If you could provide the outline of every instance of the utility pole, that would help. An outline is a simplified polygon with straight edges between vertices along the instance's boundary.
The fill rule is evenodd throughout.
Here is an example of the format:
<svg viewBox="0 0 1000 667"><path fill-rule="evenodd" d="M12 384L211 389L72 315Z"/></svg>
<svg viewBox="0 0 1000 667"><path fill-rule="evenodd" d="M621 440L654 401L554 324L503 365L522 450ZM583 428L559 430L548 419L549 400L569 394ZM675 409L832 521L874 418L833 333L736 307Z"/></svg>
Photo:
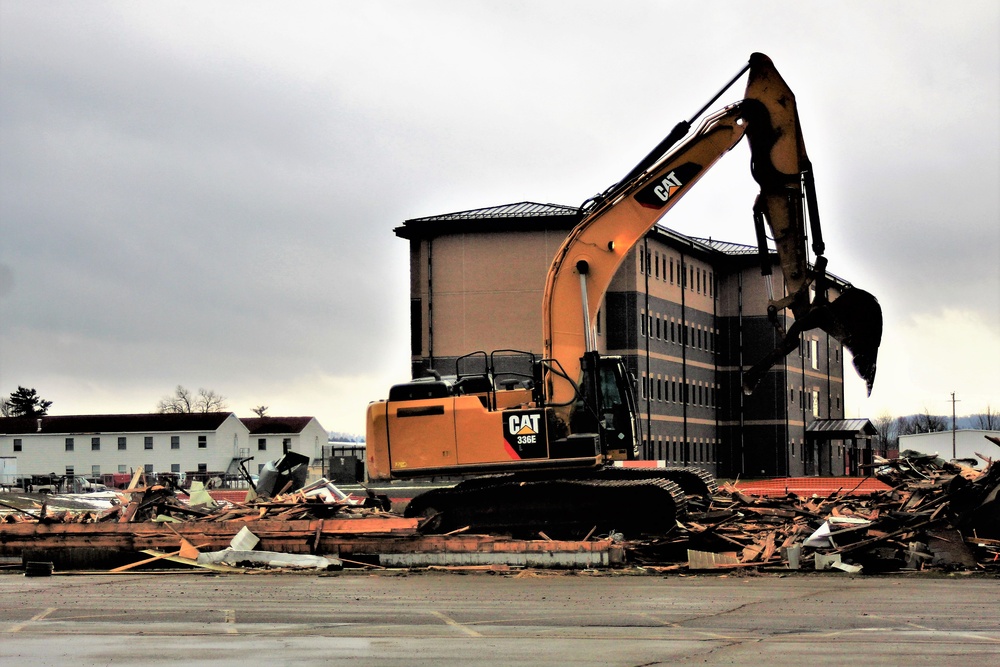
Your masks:
<svg viewBox="0 0 1000 667"><path fill-rule="evenodd" d="M955 392L951 392L952 412L952 436L953 454L952 459L957 458L956 445L956 410L955 405L957 401L955 397Z"/></svg>

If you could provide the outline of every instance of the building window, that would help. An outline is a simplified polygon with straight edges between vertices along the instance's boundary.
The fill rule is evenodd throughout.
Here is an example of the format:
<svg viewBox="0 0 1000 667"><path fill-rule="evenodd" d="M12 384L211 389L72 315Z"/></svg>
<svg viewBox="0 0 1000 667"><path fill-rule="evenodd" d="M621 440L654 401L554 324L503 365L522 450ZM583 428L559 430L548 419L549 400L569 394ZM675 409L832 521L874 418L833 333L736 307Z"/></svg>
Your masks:
<svg viewBox="0 0 1000 667"><path fill-rule="evenodd" d="M92 465L91 474L92 478L99 478L101 474L100 469L100 465Z"/></svg>
<svg viewBox="0 0 1000 667"><path fill-rule="evenodd" d="M69 465L65 467L65 476L66 476L71 478L75 476L75 470L74 466L70 465Z"/></svg>
<svg viewBox="0 0 1000 667"><path fill-rule="evenodd" d="M640 327L641 331L641 336L646 336L647 334L646 321L647 319L644 311L642 311L640 315L641 321Z"/></svg>
<svg viewBox="0 0 1000 667"><path fill-rule="evenodd" d="M284 438L282 442L282 449L283 453L288 453L291 449L291 438Z"/></svg>
<svg viewBox="0 0 1000 667"><path fill-rule="evenodd" d="M659 253L655 253L655 276L658 280L660 277L660 270Z"/></svg>
<svg viewBox="0 0 1000 667"><path fill-rule="evenodd" d="M144 436L144 450L153 450L153 436Z"/></svg>
<svg viewBox="0 0 1000 667"><path fill-rule="evenodd" d="M713 287L714 283L714 279L713 272L709 271L708 274L708 292L709 296L714 296L714 291Z"/></svg>
<svg viewBox="0 0 1000 667"><path fill-rule="evenodd" d="M180 449L180 439L178 435L171 435L171 449Z"/></svg>
<svg viewBox="0 0 1000 667"><path fill-rule="evenodd" d="M13 452L22 452L22 439L16 437L13 441Z"/></svg>
<svg viewBox="0 0 1000 667"><path fill-rule="evenodd" d="M202 449L207 448L207 436L205 435L199 435L198 438L198 448Z"/></svg>
<svg viewBox="0 0 1000 667"><path fill-rule="evenodd" d="M147 474L151 474L154 472L154 468L153 464L145 464L144 467L144 472Z"/></svg>
<svg viewBox="0 0 1000 667"><path fill-rule="evenodd" d="M266 451L266 438L259 438L257 442L259 451Z"/></svg>
<svg viewBox="0 0 1000 667"><path fill-rule="evenodd" d="M198 463L197 466L197 472L200 473L206 473L207 471L207 464L205 463Z"/></svg>
<svg viewBox="0 0 1000 667"><path fill-rule="evenodd" d="M818 349L819 341L813 338L810 342L810 352L811 364L813 369L818 369L818 357L819 359Z"/></svg>
<svg viewBox="0 0 1000 667"><path fill-rule="evenodd" d="M117 442L118 450L127 450L127 437L118 437Z"/></svg>
<svg viewBox="0 0 1000 667"><path fill-rule="evenodd" d="M74 451L74 438L68 436L65 440L65 451Z"/></svg>
<svg viewBox="0 0 1000 667"><path fill-rule="evenodd" d="M180 464L172 464L171 465L170 469L171 473L180 473Z"/></svg>
<svg viewBox="0 0 1000 667"><path fill-rule="evenodd" d="M819 390L812 390L812 411L814 417L819 418L820 416L820 405Z"/></svg>
<svg viewBox="0 0 1000 667"><path fill-rule="evenodd" d="M92 451L100 451L100 447L101 443L99 437L92 437L91 441L91 445Z"/></svg>
<svg viewBox="0 0 1000 667"><path fill-rule="evenodd" d="M659 316L657 316L656 319L656 338L659 339L661 338L661 320Z"/></svg>
<svg viewBox="0 0 1000 667"><path fill-rule="evenodd" d="M647 394L647 377L643 374L641 385L642 399L646 400Z"/></svg>
<svg viewBox="0 0 1000 667"><path fill-rule="evenodd" d="M670 283L673 284L675 280L674 277L674 262L672 257L670 260Z"/></svg>
<svg viewBox="0 0 1000 667"><path fill-rule="evenodd" d="M126 465L119 465L118 468L118 473L123 474L128 472L127 467Z"/></svg>

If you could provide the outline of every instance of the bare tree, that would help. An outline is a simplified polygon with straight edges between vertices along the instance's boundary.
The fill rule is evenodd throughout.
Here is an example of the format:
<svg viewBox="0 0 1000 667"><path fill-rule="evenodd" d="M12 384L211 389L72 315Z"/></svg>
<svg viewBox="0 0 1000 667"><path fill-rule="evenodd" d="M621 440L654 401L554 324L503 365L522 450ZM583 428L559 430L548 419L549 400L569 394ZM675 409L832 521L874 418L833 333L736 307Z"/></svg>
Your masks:
<svg viewBox="0 0 1000 667"><path fill-rule="evenodd" d="M260 418L266 417L266 411L268 410L268 406L260 405L251 409L252 412L256 414Z"/></svg>
<svg viewBox="0 0 1000 667"><path fill-rule="evenodd" d="M883 451L890 449L895 449L898 445L898 421L887 412L883 412L875 419L873 423L878 433L879 442Z"/></svg>
<svg viewBox="0 0 1000 667"><path fill-rule="evenodd" d="M945 431L948 430L948 419L942 416L932 415L925 409L925 413L912 415L908 417L900 417L897 421L898 435L910 435L914 434Z"/></svg>
<svg viewBox="0 0 1000 667"><path fill-rule="evenodd" d="M990 405L987 405L985 411L976 415L978 425L980 429L987 430L995 430L1000 429L1000 413L992 410Z"/></svg>
<svg viewBox="0 0 1000 667"><path fill-rule="evenodd" d="M10 403L6 397L0 396L0 417L10 417L11 408Z"/></svg>
<svg viewBox="0 0 1000 667"><path fill-rule="evenodd" d="M181 385L178 385L173 395L165 397L158 402L157 412L166 414L191 413L207 413L222 412L227 409L225 398L214 391L199 388L197 395L193 396L190 391Z"/></svg>

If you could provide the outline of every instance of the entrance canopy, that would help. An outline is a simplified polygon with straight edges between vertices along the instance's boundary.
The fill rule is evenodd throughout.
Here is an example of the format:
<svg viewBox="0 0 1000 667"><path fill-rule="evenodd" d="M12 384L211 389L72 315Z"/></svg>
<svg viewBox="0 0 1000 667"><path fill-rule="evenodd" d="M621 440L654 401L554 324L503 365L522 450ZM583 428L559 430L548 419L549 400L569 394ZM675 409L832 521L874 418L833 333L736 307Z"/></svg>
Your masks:
<svg viewBox="0 0 1000 667"><path fill-rule="evenodd" d="M806 440L820 440L824 441L835 440L863 439L877 435L877 430L869 420L864 418L843 420L818 419L809 424L806 429Z"/></svg>

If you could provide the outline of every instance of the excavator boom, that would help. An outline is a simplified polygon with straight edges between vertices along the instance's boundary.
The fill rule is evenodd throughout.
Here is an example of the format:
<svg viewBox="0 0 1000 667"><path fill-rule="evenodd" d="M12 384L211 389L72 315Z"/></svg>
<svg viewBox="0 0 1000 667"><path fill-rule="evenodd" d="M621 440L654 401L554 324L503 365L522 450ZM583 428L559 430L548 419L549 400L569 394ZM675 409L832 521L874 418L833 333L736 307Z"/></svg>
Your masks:
<svg viewBox="0 0 1000 667"><path fill-rule="evenodd" d="M774 313L788 307L796 320L777 349L747 372L745 388L752 389L766 370L798 346L798 335L805 330L819 327L839 340L854 353L856 367L871 389L881 331L881 310L872 295L849 287L838 300L826 302L824 250L818 224L818 212L812 205L813 249L817 256L814 270L809 267L804 201L815 202L811 184L812 169L806 153L793 94L768 57L755 52L751 57L745 99L708 116L693 134L661 158L647 157L648 168L637 168L596 202L561 246L549 270L543 300L543 356L559 361L566 377L549 372L545 385L549 402L568 423L577 389L568 379L581 377L580 358L593 347L590 328L614 275L630 250L720 158L746 137L751 147L751 173L762 189L753 210L761 227L766 223L775 242L788 296L772 302ZM816 298L810 302L809 286L816 285Z"/></svg>

